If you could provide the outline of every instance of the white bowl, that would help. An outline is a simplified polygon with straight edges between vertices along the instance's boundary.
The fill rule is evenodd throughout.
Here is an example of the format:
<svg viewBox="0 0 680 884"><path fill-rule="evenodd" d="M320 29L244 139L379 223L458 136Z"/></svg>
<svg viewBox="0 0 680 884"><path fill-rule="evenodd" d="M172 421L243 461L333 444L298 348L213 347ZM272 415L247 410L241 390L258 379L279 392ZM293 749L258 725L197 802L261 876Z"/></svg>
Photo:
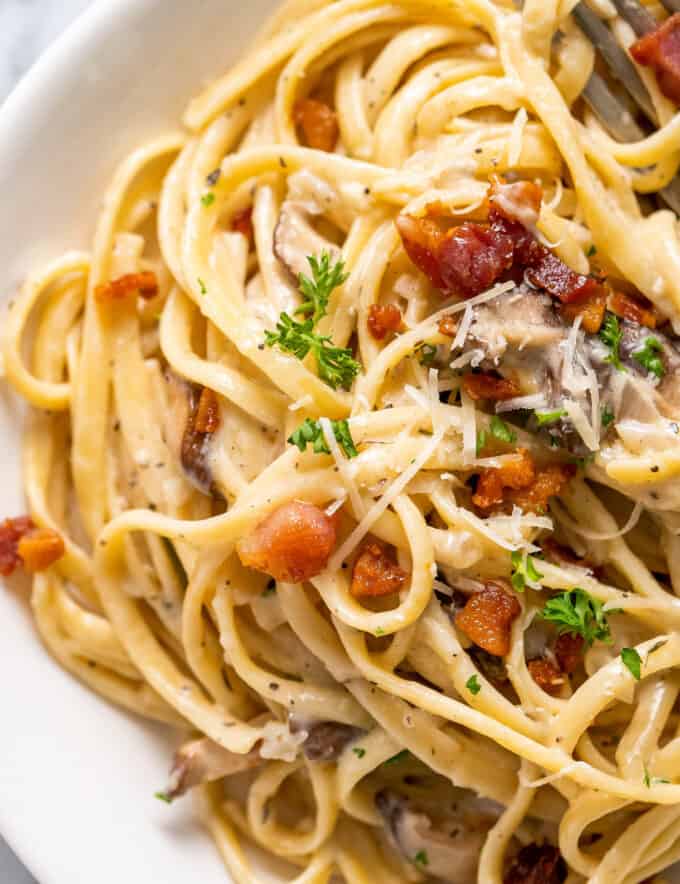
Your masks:
<svg viewBox="0 0 680 884"><path fill-rule="evenodd" d="M246 4L216 0L99 0L38 63L0 110L0 294L7 301L30 268L70 248L88 248L102 193L117 163L138 143L178 127L183 107L204 82L225 70L235 59L274 4L274 0L251 0ZM152 797L165 780L171 747L163 729L148 726L102 701L61 670L49 657L40 642L20 593L0 591L0 689L0 831L41 884L66 884L162 881L166 884L225 884L228 878L212 842L193 819L188 801L168 807ZM21 490L18 403L0 383L0 516L21 513L25 507Z"/></svg>

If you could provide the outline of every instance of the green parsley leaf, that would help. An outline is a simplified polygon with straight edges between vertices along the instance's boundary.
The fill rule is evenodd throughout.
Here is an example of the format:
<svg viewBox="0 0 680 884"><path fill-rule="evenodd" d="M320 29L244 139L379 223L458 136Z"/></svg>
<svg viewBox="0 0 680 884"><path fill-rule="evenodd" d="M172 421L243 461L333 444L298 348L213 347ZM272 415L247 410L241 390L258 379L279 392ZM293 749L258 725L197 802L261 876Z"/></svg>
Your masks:
<svg viewBox="0 0 680 884"><path fill-rule="evenodd" d="M592 257L596 255L598 250L596 246L593 243L588 250L586 254L587 257Z"/></svg>
<svg viewBox="0 0 680 884"><path fill-rule="evenodd" d="M610 629L604 612L602 603L581 588L577 588L559 593L547 601L540 616L545 620L556 624L559 634L570 633L582 636L588 646L592 645L596 640L608 643L612 641Z"/></svg>
<svg viewBox="0 0 680 884"><path fill-rule="evenodd" d="M305 451L308 443L312 443L314 453L320 453L331 454L319 422L307 418L294 432L287 440L289 444L296 445L300 451ZM359 455L355 446L347 420L331 420L331 426L335 437L346 456L350 459Z"/></svg>
<svg viewBox="0 0 680 884"><path fill-rule="evenodd" d="M389 766L394 765L406 760L410 757L410 751L406 749L387 759L384 763L385 766Z"/></svg>
<svg viewBox="0 0 680 884"><path fill-rule="evenodd" d="M476 450L476 454L478 458L480 456L487 443L488 435L487 430L481 430L477 432Z"/></svg>
<svg viewBox="0 0 680 884"><path fill-rule="evenodd" d="M527 554L526 558L521 551L517 550L511 553L511 563L514 570L511 579L512 586L518 592L523 592L526 586L527 581L534 582L538 582L544 575L539 572L536 567L533 558Z"/></svg>
<svg viewBox="0 0 680 884"><path fill-rule="evenodd" d="M635 679L639 681L641 676L641 659L639 654L635 649L629 648L623 648L620 655L623 663L629 670Z"/></svg>
<svg viewBox="0 0 680 884"><path fill-rule="evenodd" d="M645 786L649 789L652 785L665 784L669 784L670 780L663 778L651 777L646 764L643 768L644 772L643 781Z"/></svg>
<svg viewBox="0 0 680 884"><path fill-rule="evenodd" d="M479 684L477 674L475 674L469 678L466 683L466 687L473 695L477 695L481 690L481 685Z"/></svg>
<svg viewBox="0 0 680 884"><path fill-rule="evenodd" d="M606 357L605 362L613 364L616 369L625 371L620 359L619 349L623 334L620 325L618 317L608 311L598 334L603 343L610 348L612 352Z"/></svg>
<svg viewBox="0 0 680 884"><path fill-rule="evenodd" d="M415 349L419 354L419 362L425 366L431 366L436 358L437 352L437 346L423 342Z"/></svg>
<svg viewBox="0 0 680 884"><path fill-rule="evenodd" d="M171 804L173 799L166 793L162 792L156 792L154 795L155 798L168 804Z"/></svg>
<svg viewBox="0 0 680 884"><path fill-rule="evenodd" d="M554 423L567 414L566 409L560 409L549 412L543 412L535 411L534 413L539 427Z"/></svg>
<svg viewBox="0 0 680 884"><path fill-rule="evenodd" d="M659 354L663 353L663 346L656 337L650 336L645 339L642 348L633 352L632 357L649 372L653 374L659 379L664 376L665 370L663 360Z"/></svg>
<svg viewBox="0 0 680 884"><path fill-rule="evenodd" d="M602 410L601 415L601 421L603 427L607 427L614 421L615 417L614 413L609 405L605 405Z"/></svg>
<svg viewBox="0 0 680 884"><path fill-rule="evenodd" d="M324 250L318 260L315 256L306 256L312 272L311 278L300 272L298 281L300 290L305 299L299 308L295 311L295 315L303 315L306 319L311 317L313 327L317 324L319 320L327 314L327 308L330 296L333 290L344 283L349 276L344 271L344 263L341 259L332 264L332 255Z"/></svg>
<svg viewBox="0 0 680 884"><path fill-rule="evenodd" d="M212 192L208 192L201 197L201 202L204 207L210 207L215 201L215 194Z"/></svg>
<svg viewBox="0 0 680 884"><path fill-rule="evenodd" d="M201 278L197 279L199 285L201 294L203 295L207 294L207 288L204 282Z"/></svg>
<svg viewBox="0 0 680 884"><path fill-rule="evenodd" d="M414 862L418 865L426 866L429 864L429 860L427 854L425 850L421 849L415 854L414 858Z"/></svg>
<svg viewBox="0 0 680 884"><path fill-rule="evenodd" d="M383 629L379 627L379 628L376 629L374 634L376 637L380 637L384 635L385 633L384 629Z"/></svg>
<svg viewBox="0 0 680 884"><path fill-rule="evenodd" d="M365 749L361 747L353 747L352 752L360 759L364 757L366 753Z"/></svg>
<svg viewBox="0 0 680 884"><path fill-rule="evenodd" d="M515 444L518 435L500 418L496 414L491 418L490 425L491 434L497 439L508 444Z"/></svg>

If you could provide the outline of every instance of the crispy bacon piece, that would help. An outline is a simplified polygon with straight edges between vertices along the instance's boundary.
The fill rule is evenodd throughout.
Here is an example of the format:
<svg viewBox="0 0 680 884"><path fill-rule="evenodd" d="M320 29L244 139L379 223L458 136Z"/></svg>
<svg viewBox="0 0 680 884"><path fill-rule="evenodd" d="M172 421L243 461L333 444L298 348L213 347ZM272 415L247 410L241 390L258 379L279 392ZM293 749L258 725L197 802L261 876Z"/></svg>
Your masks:
<svg viewBox="0 0 680 884"><path fill-rule="evenodd" d="M520 490L528 488L535 482L536 470L532 457L526 449L518 449L516 456L501 467L485 469L480 472L475 492L472 498L473 504L484 511L503 503L506 498L506 489Z"/></svg>
<svg viewBox="0 0 680 884"><path fill-rule="evenodd" d="M559 312L565 321L572 322L581 315L581 327L587 334L597 334L603 322L607 303L606 291L600 286L594 293L585 300L562 305Z"/></svg>
<svg viewBox="0 0 680 884"><path fill-rule="evenodd" d="M463 387L467 394L474 400L488 399L494 401L503 401L517 397L521 394L520 388L513 380L499 377L486 373L468 373L463 378Z"/></svg>
<svg viewBox="0 0 680 884"><path fill-rule="evenodd" d="M398 331L401 326L402 320L402 316L401 312L397 306L392 304L380 305L376 304L372 304L369 309L367 322L370 333L377 340L383 340L389 332Z"/></svg>
<svg viewBox="0 0 680 884"><path fill-rule="evenodd" d="M97 286L95 290L95 297L101 301L113 301L122 299L137 292L143 299L151 299L157 296L159 291L158 281L155 273L148 271L127 274L109 282Z"/></svg>
<svg viewBox="0 0 680 884"><path fill-rule="evenodd" d="M504 878L503 884L563 884L567 877L567 868L558 848L552 845L531 843L522 848L516 856Z"/></svg>
<svg viewBox="0 0 680 884"><path fill-rule="evenodd" d="M29 516L5 519L0 526L0 575L9 576L18 567L22 565L29 574L44 570L62 557L65 551L63 539L55 532L49 529L38 529Z"/></svg>
<svg viewBox="0 0 680 884"><path fill-rule="evenodd" d="M537 471L534 482L524 488L509 491L506 498L511 504L519 506L522 510L542 512L546 510L550 497L558 495L566 484L576 474L576 466L569 464L551 464Z"/></svg>
<svg viewBox="0 0 680 884"><path fill-rule="evenodd" d="M458 320L456 316L450 314L445 316L439 321L438 328L439 332L443 335L455 337L458 327Z"/></svg>
<svg viewBox="0 0 680 884"><path fill-rule="evenodd" d="M393 551L384 544L375 540L369 540L363 547L354 565L352 576L351 589L352 595L358 598L382 596L392 594L400 590L409 575L398 566Z"/></svg>
<svg viewBox="0 0 680 884"><path fill-rule="evenodd" d="M661 24L657 28L638 39L630 48L631 55L639 64L653 68L656 74L659 86L664 95L680 104L680 13L676 13Z"/></svg>
<svg viewBox="0 0 680 884"><path fill-rule="evenodd" d="M538 658L528 661L527 666L528 670L533 679L541 689L552 695L558 694L565 683L565 679L560 669L546 658Z"/></svg>
<svg viewBox="0 0 680 884"><path fill-rule="evenodd" d="M564 633L557 637L554 647L554 651L556 659L563 673L570 674L576 670L582 660L584 641L582 637L576 634L570 633Z"/></svg>
<svg viewBox="0 0 680 884"><path fill-rule="evenodd" d="M596 279L576 273L538 241L532 230L538 218L542 191L538 186L529 182L505 183L497 179L492 183L489 194L489 225L467 222L444 231L440 218L399 215L396 222L406 251L412 261L442 292L467 298L479 294L510 273L516 278L524 274L534 287L543 289L565 304L590 298L600 291L601 285Z"/></svg>
<svg viewBox="0 0 680 884"><path fill-rule="evenodd" d="M281 506L273 512L246 537L237 542L237 552L243 565L268 574L278 580L286 582L299 582L308 580L317 575L324 569L336 542L338 515L330 517L322 510L312 504L300 501L294 501Z"/></svg>
<svg viewBox="0 0 680 884"><path fill-rule="evenodd" d="M194 430L199 433L206 434L211 434L216 432L220 424L219 400L215 392L211 388L204 387L200 396L194 420Z"/></svg>
<svg viewBox="0 0 680 884"><path fill-rule="evenodd" d="M306 145L311 148L328 152L334 151L339 135L339 127L336 113L325 103L316 99L306 98L296 102L293 112L294 121L302 131Z"/></svg>
<svg viewBox="0 0 680 884"><path fill-rule="evenodd" d="M455 624L470 640L493 656L505 657L510 650L510 637L512 624L521 612L521 607L515 595L507 592L497 583L488 583L482 591L474 593L468 600L464 608L456 614Z"/></svg>
<svg viewBox="0 0 680 884"><path fill-rule="evenodd" d="M233 216L231 223L231 230L242 234L251 244L254 240L254 231L252 219L253 210L251 206Z"/></svg>
<svg viewBox="0 0 680 884"><path fill-rule="evenodd" d="M626 319L649 328L656 328L657 322L657 317L652 304L641 297L637 298L619 291L612 291L607 303L609 310L619 316Z"/></svg>

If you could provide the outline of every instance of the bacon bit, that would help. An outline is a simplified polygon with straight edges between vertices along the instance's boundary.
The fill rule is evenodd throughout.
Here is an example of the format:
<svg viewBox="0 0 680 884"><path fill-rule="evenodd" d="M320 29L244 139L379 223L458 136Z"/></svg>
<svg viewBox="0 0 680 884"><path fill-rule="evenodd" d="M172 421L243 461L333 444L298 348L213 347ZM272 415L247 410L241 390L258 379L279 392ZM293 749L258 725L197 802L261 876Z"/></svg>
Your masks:
<svg viewBox="0 0 680 884"><path fill-rule="evenodd" d="M339 134L339 127L336 113L324 102L309 98L305 98L296 102L293 112L294 122L301 128L307 147L331 153L335 149Z"/></svg>
<svg viewBox="0 0 680 884"><path fill-rule="evenodd" d="M377 340L383 340L389 332L398 331L402 323L402 316L401 312L397 306L392 304L380 305L372 304L369 309L367 322L369 330L373 338Z"/></svg>
<svg viewBox="0 0 680 884"><path fill-rule="evenodd" d="M474 374L469 372L463 378L463 386L467 394L474 400L488 399L494 401L503 401L514 398L520 395L521 391L517 384L512 380L495 376L487 373Z"/></svg>
<svg viewBox="0 0 680 884"><path fill-rule="evenodd" d="M480 472L475 493L472 497L473 504L480 509L487 510L503 503L506 497L505 489L513 489L517 491L528 488L535 482L536 476L535 464L529 452L525 449L518 449L516 456L501 467L485 469Z"/></svg>
<svg viewBox="0 0 680 884"><path fill-rule="evenodd" d="M11 575L17 567L23 565L28 574L44 570L62 557L65 551L63 539L55 532L49 529L38 529L29 516L22 517L6 519L0 526L0 574L7 576Z"/></svg>
<svg viewBox="0 0 680 884"><path fill-rule="evenodd" d="M554 647L554 653L560 668L563 673L570 674L574 672L582 661L584 641L580 635L569 633L564 633L557 637Z"/></svg>
<svg viewBox="0 0 680 884"><path fill-rule="evenodd" d="M540 688L550 695L554 695L558 694L565 683L565 679L560 669L547 659L543 658L537 658L529 661L527 665L528 670L533 679Z"/></svg>
<svg viewBox="0 0 680 884"><path fill-rule="evenodd" d="M156 275L150 271L127 274L109 282L97 286L95 290L95 297L101 301L110 301L122 299L136 292L144 299L152 299L158 295L159 287Z"/></svg>
<svg viewBox="0 0 680 884"><path fill-rule="evenodd" d="M243 565L268 574L278 580L286 582L302 582L310 579L323 571L336 542L338 514L330 518L322 509L306 502L294 501L281 506L273 512L246 537L237 542L237 552Z"/></svg>
<svg viewBox="0 0 680 884"><path fill-rule="evenodd" d="M352 576L351 589L352 595L358 598L382 596L392 594L400 590L409 575L397 565L393 551L384 544L374 540L369 540L363 547L354 565Z"/></svg>
<svg viewBox="0 0 680 884"><path fill-rule="evenodd" d="M503 880L503 884L563 884L567 877L567 868L558 848L548 844L541 845L533 843L523 847L516 856Z"/></svg>
<svg viewBox="0 0 680 884"><path fill-rule="evenodd" d="M675 102L680 104L680 13L676 13L661 24L654 30L638 39L630 48L630 53L636 62L644 66L652 67L656 74L659 86L663 94Z"/></svg>
<svg viewBox="0 0 680 884"><path fill-rule="evenodd" d="M561 306L559 311L563 319L572 323L579 315L582 319L581 327L587 334L595 334L599 331L604 318L607 301L606 293L601 287L585 300Z"/></svg>
<svg viewBox="0 0 680 884"><path fill-rule="evenodd" d="M204 387L200 396L194 420L194 430L199 433L206 434L212 434L216 432L220 424L219 400L215 392L211 388Z"/></svg>
<svg viewBox="0 0 680 884"><path fill-rule="evenodd" d="M524 273L533 285L546 291L565 304L593 297L603 288L597 280L573 271L539 242L529 228L537 221L542 192L539 186L528 182L519 182L509 185L497 180L492 183L489 193L489 225L466 222L445 231L437 220L430 217L415 217L404 214L398 216L396 222L405 249L411 260L429 279L433 285L445 294L455 294L467 298L482 293L510 271L517 275Z"/></svg>
<svg viewBox="0 0 680 884"><path fill-rule="evenodd" d="M515 595L507 593L499 583L488 583L482 591L474 593L468 600L464 608L456 613L455 624L473 642L491 655L501 657L506 656L510 649L510 636L512 624L521 612L521 607Z"/></svg>
<svg viewBox="0 0 680 884"><path fill-rule="evenodd" d="M254 241L254 231L252 219L253 210L251 206L233 216L230 227L232 231L240 233L251 243Z"/></svg>
<svg viewBox="0 0 680 884"><path fill-rule="evenodd" d="M535 481L529 486L519 489L510 491L507 496L508 501L526 511L542 512L546 510L550 498L559 494L567 483L576 474L576 466L569 464L551 464L536 473Z"/></svg>
<svg viewBox="0 0 680 884"><path fill-rule="evenodd" d="M638 298L619 291L612 291L607 303L607 306L610 311L623 318L652 329L657 327L657 318L652 303L641 297Z"/></svg>
<svg viewBox="0 0 680 884"><path fill-rule="evenodd" d="M454 315L450 314L445 316L439 321L438 328L439 332L443 335L451 337L455 337L458 327L458 319Z"/></svg>

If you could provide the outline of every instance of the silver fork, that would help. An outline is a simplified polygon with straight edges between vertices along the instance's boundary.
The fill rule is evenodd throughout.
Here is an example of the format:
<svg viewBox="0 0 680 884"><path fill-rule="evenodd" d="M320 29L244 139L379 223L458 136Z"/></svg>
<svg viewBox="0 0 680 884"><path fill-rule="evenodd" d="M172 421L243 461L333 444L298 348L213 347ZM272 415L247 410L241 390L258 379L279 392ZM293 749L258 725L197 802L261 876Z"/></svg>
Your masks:
<svg viewBox="0 0 680 884"><path fill-rule="evenodd" d="M612 92L604 78L594 71L582 92L583 98L613 138L621 142L633 142L643 139L647 134L633 117L639 109L653 127L658 127L659 122L647 89L626 51L617 42L608 25L597 16L584 2L579 2L572 12L575 20L607 66L613 77L621 83L630 99L629 105ZM655 28L659 22L636 0L612 0L621 17L629 23L637 36L642 36ZM680 175L658 193L671 209L680 215ZM669 13L680 12L680 0L660 0Z"/></svg>

